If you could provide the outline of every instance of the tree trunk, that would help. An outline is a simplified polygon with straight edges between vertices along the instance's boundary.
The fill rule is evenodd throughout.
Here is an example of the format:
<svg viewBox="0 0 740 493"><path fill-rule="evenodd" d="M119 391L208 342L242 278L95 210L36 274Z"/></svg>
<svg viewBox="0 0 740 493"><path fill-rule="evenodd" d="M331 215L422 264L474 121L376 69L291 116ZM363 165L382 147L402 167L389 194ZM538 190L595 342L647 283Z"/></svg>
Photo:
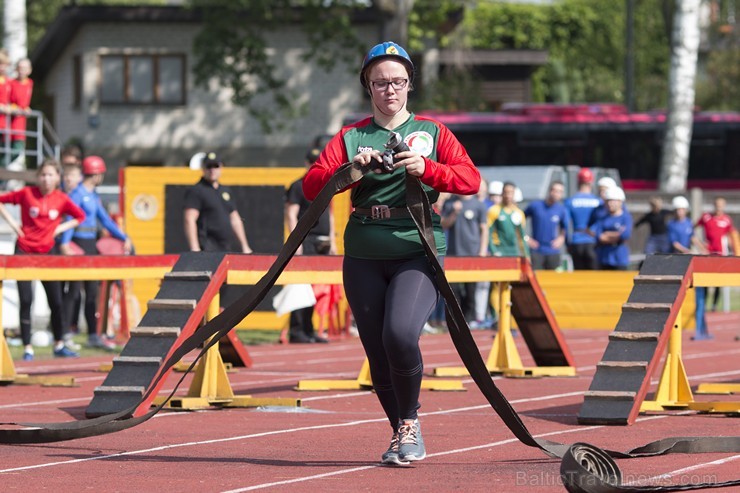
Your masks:
<svg viewBox="0 0 740 493"><path fill-rule="evenodd" d="M27 57L27 33L26 10L26 0L4 0L4 36L3 45L8 52L10 60L13 65L19 60Z"/></svg>
<svg viewBox="0 0 740 493"><path fill-rule="evenodd" d="M382 12L388 16L383 25L382 34L383 39L380 41L393 41L399 44L408 50L408 32L409 16L414 4L414 0L377 0L376 5Z"/></svg>
<svg viewBox="0 0 740 493"><path fill-rule="evenodd" d="M659 178L659 189L664 192L675 193L685 191L688 172L688 164L693 122L693 109L695 97L695 80L700 37L699 28L699 11L701 0L677 0L673 26L671 62L669 77L669 87L668 110L666 117L666 127Z"/></svg>

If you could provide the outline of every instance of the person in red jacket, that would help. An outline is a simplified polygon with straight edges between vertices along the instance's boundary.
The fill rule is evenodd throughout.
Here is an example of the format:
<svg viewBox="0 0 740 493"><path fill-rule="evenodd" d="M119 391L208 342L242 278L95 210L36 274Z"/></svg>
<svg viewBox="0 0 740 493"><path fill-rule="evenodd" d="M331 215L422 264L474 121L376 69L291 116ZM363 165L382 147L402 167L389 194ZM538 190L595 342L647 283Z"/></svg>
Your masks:
<svg viewBox="0 0 740 493"><path fill-rule="evenodd" d="M13 114L11 122L12 157L14 159L25 151L26 133L27 116L30 111L30 106L33 90L33 80L29 78L32 71L31 61L27 58L23 58L16 63L17 78L11 80L10 103Z"/></svg>
<svg viewBox="0 0 740 493"><path fill-rule="evenodd" d="M27 186L19 190L0 194L0 214L9 224L18 236L15 255L25 255L57 253L55 246L55 237L68 230L75 227L84 220L85 214L66 194L59 189L60 177L59 164L52 159L43 162L37 171L38 186ZM42 281L51 311L51 322L55 344L53 352L55 357L75 357L79 355L64 345L64 319L61 283L57 281ZM22 341L25 347L24 360L33 360L34 352L31 343L31 307L33 298L31 281L17 281L20 305L20 324ZM21 225L19 226L3 204L19 204L21 211ZM68 215L72 219L64 220Z"/></svg>
<svg viewBox="0 0 740 493"><path fill-rule="evenodd" d="M467 195L478 194L481 177L467 152L450 130L438 121L411 113L407 108L408 95L413 86L414 66L406 50L392 41L374 46L364 59L360 73L360 82L372 101L372 116L342 129L326 146L303 180L303 190L307 199L312 201L341 165L350 161L362 166L377 165L382 162L382 150L394 131L410 149L396 154L391 172L369 173L352 187L351 198L354 208L345 231L343 273L346 296L357 324L360 338L368 358L375 393L389 421L393 432L389 448L381 456L382 464L403 465L426 458L426 453L418 418L419 400L423 369L419 340L422 330L438 299L438 290L417 230L406 206L405 181L407 174L420 179L431 203L436 202L440 192ZM447 251L439 214L433 213L433 225L436 248L441 257Z"/></svg>
<svg viewBox="0 0 740 493"><path fill-rule="evenodd" d="M10 59L6 50L0 48L0 146L4 147L10 127L10 93L11 87L10 80L7 75L7 70L10 64ZM0 166L6 167L10 160L10 155L3 151L1 155Z"/></svg>

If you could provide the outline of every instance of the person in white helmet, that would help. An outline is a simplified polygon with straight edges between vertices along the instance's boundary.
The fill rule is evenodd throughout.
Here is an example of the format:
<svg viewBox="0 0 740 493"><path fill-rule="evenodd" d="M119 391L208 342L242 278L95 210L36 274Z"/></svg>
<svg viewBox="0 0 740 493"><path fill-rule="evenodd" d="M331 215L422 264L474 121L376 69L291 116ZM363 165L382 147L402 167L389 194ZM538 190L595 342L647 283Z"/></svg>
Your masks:
<svg viewBox="0 0 740 493"><path fill-rule="evenodd" d="M607 176L598 179L597 183L598 195L601 200L601 204L599 206L592 210L588 223L589 228L590 227L599 220L609 215L606 204L605 195L606 191L617 186L615 180Z"/></svg>
<svg viewBox="0 0 740 493"><path fill-rule="evenodd" d="M672 253L691 253L691 247L696 241L694 234L694 229L692 221L688 216L689 208L689 202L684 196L677 196L672 199L672 206L675 214L675 218L668 222L667 229Z"/></svg>
<svg viewBox="0 0 740 493"><path fill-rule="evenodd" d="M625 195L622 189L616 186L606 190L603 196L608 212L607 216L597 220L591 228L592 233L597 240L596 253L600 269L609 270L627 270L629 263L629 252L628 241L632 234L633 222L630 214L624 208Z"/></svg>

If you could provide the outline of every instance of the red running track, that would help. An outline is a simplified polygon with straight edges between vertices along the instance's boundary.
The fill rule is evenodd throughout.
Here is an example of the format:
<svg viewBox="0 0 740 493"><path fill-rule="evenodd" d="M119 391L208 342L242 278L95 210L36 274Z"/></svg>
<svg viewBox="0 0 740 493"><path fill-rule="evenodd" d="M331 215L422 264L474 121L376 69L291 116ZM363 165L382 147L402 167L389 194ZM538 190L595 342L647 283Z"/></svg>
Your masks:
<svg viewBox="0 0 740 493"><path fill-rule="evenodd" d="M21 446L0 445L0 490L7 491L183 492L302 491L534 492L562 492L558 461L516 441L469 379L465 379L467 392L422 392L420 415L429 458L408 468L383 467L377 463L390 438L390 430L373 393L365 391L294 392L293 387L300 379L356 377L364 357L358 340L345 340L323 345L279 345L250 347L255 367L229 374L236 394L302 398L303 409L230 409L193 412L163 412L140 426L116 434L45 445ZM564 331L579 370L576 378L495 379L533 434L566 443L581 441L616 450L625 450L668 436L737 435L737 417L678 413L642 416L630 427L579 426L575 417L608 340L606 331ZM0 421L50 422L82 419L94 389L105 377L95 370L106 358L17 362L18 372L74 375L78 388L25 386L0 387ZM627 481L656 484L705 481L721 481L738 478L740 455L706 454L669 456L618 462ZM690 342L685 335L683 359L693 386L703 382L740 381L740 343L734 340L738 329L717 331L713 341ZM423 336L422 345L427 371L439 366L459 366L459 360L448 335ZM485 357L492 343L490 330L473 333ZM516 338L524 364L532 364L521 338Z"/></svg>

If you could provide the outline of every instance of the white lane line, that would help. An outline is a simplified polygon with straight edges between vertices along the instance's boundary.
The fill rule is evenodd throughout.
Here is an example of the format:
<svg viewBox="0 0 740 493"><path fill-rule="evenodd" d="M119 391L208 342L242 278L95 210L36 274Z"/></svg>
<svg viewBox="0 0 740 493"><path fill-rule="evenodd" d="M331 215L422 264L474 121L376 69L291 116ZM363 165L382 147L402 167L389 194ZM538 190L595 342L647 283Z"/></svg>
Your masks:
<svg viewBox="0 0 740 493"><path fill-rule="evenodd" d="M240 493L262 489L308 481L337 475L348 474L354 472L381 467L385 467L379 464L365 466L339 470L331 472L297 478L276 482L259 484L241 488L224 491L220 493ZM503 440L480 445L429 454L426 457L437 457L468 452L483 449L491 448L519 442L517 438L511 438ZM566 434L603 428L605 425L599 425L544 433L533 435L536 438L542 438L550 436ZM655 418L664 418L668 416L652 416L637 421L643 421Z"/></svg>
<svg viewBox="0 0 740 493"><path fill-rule="evenodd" d="M386 417L371 419L359 420L343 423L339 423L301 427L280 430L276 430L246 435L168 445L150 448L91 457L24 466L5 469L0 469L0 473L6 473L91 461L160 451L177 448L228 442L305 431L349 427L373 423L384 422L388 420ZM431 415L450 414L488 407L490 405L480 405L425 413L421 413L422 416ZM577 393L571 393L542 396L511 401L513 403L531 402L557 398L570 397Z"/></svg>

